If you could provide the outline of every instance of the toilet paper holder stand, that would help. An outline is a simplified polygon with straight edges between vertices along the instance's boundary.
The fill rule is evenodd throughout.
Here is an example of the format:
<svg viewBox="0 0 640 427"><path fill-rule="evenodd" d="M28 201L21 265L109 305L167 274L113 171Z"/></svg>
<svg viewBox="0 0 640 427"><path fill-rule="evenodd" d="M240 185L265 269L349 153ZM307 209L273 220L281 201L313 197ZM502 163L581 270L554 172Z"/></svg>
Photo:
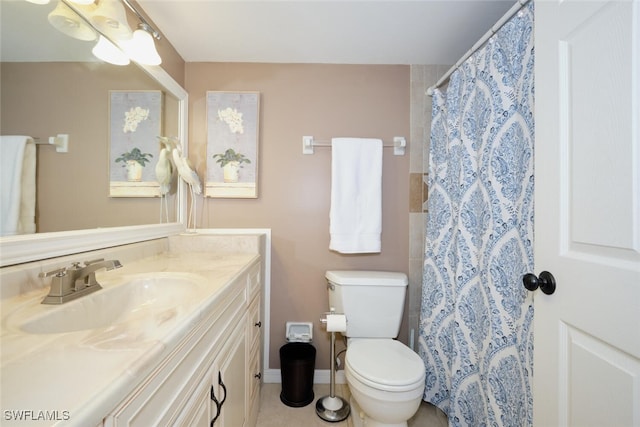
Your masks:
<svg viewBox="0 0 640 427"><path fill-rule="evenodd" d="M346 332L346 326L347 320L344 314L332 311L330 312L326 312L320 319L320 323L324 325L328 332ZM332 321L332 317L338 318L340 317L344 318L344 322L337 322L342 323L339 328L335 328L336 324ZM341 319L335 319L339 321Z"/></svg>
<svg viewBox="0 0 640 427"><path fill-rule="evenodd" d="M327 328L331 338L330 351L330 394L317 400L316 405L316 414L325 421L334 422L342 421L348 417L350 412L350 405L346 400L339 396L335 396L335 366L336 362L335 351L335 336L336 332L345 332L347 328L340 328L345 330L338 331ZM320 319L320 323L329 326L329 316L344 316L344 314L332 311L324 314ZM343 324L346 325L346 318Z"/></svg>

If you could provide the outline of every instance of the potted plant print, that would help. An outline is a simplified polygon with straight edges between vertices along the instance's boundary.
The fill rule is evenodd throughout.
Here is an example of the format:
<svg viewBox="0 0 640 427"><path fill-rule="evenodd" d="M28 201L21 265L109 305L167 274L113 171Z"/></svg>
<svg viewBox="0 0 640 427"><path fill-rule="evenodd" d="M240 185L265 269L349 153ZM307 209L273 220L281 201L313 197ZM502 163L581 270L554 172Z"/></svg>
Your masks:
<svg viewBox="0 0 640 427"><path fill-rule="evenodd" d="M247 157L240 153L235 152L231 147L223 153L214 154L212 157L219 163L223 170L224 182L229 183L234 183L239 181L239 169L242 168L242 163L251 163Z"/></svg>
<svg viewBox="0 0 640 427"><path fill-rule="evenodd" d="M126 168L127 174L127 181L132 182L140 182L142 178L142 168L146 166L146 163L150 161L149 157L153 157L153 155L149 153L142 153L140 149L135 146L132 150L121 154L114 162L123 162L122 166Z"/></svg>

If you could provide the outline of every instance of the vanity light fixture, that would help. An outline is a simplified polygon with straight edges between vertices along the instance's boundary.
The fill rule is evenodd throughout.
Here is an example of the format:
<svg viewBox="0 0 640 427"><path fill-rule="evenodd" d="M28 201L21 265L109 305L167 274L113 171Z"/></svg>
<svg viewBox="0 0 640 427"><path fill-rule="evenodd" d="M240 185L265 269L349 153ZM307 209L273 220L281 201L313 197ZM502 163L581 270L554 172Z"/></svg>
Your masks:
<svg viewBox="0 0 640 427"><path fill-rule="evenodd" d="M92 53L98 58L114 65L122 65L120 66L128 65L130 61L129 57L118 47L105 37L100 35L97 43L92 50Z"/></svg>
<svg viewBox="0 0 640 427"><path fill-rule="evenodd" d="M156 49L155 40L161 40L161 35L146 20L136 8L127 0L58 0L57 6L48 16L48 20L55 28L69 36L81 40L92 41L100 36L92 51L97 58L115 65L126 65L132 60L144 65L161 65L161 58ZM127 6L136 16L140 22L136 31L132 32L127 21L127 14L123 5ZM26 0L33 3L46 4L50 0Z"/></svg>
<svg viewBox="0 0 640 427"><path fill-rule="evenodd" d="M89 41L95 40L97 36L96 31L81 17L64 2L60 0L55 8L48 16L48 20L56 29L69 36L80 40ZM89 6L75 6L81 9L89 9Z"/></svg>

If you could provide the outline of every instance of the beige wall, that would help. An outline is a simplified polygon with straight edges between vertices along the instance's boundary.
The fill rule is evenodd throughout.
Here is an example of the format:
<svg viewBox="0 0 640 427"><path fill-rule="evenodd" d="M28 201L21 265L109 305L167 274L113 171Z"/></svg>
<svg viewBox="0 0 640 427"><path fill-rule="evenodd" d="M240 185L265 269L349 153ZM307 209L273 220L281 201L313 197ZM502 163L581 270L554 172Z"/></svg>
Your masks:
<svg viewBox="0 0 640 427"><path fill-rule="evenodd" d="M391 149L385 148L383 160L383 220L382 253L373 255L342 255L329 251L330 148L316 148L315 155L302 155L301 137L308 134L322 140L337 136L378 137L389 143L395 135L409 137L409 107L410 79L409 66L276 64L187 63L185 80L190 102L189 114L190 158L201 174L205 172L206 116L205 95L207 90L230 91L260 91L259 199L205 199L203 206L198 205L198 222L200 227L263 227L272 229L272 247L270 369L279 367L279 347L285 343L284 330L286 321L309 321L314 323L314 344L318 350L316 367L327 369L329 362L329 342L327 333L319 326L318 318L328 309L324 272L329 269L369 269L408 272L409 156L394 156ZM406 342L406 326L401 333L401 339Z"/></svg>

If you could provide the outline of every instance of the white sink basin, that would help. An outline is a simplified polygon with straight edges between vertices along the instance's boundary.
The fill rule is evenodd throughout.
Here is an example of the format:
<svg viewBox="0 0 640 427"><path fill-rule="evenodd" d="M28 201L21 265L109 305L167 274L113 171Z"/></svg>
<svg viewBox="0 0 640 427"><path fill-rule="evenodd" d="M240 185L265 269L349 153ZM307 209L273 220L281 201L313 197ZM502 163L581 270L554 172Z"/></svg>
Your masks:
<svg viewBox="0 0 640 427"><path fill-rule="evenodd" d="M32 316L25 321L18 323L18 328L31 334L51 334L103 328L126 322L136 323L145 322L149 320L161 322L161 317L175 317L178 307L196 299L204 285L196 275L176 273L155 273L127 279L125 283L99 290L93 293L62 305L54 306L45 306L43 313Z"/></svg>

